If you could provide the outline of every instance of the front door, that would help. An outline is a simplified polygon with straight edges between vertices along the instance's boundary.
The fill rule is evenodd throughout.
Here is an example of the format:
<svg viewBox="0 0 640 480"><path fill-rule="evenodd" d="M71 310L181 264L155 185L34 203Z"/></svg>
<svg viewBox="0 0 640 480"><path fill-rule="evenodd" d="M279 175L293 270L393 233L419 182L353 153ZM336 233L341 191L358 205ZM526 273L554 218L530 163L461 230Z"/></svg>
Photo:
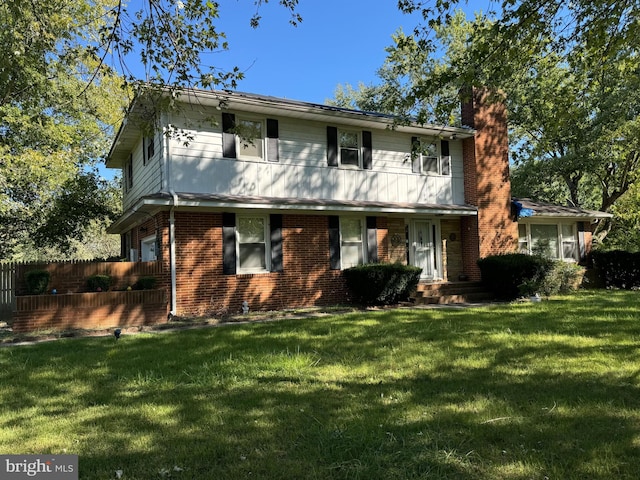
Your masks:
<svg viewBox="0 0 640 480"><path fill-rule="evenodd" d="M417 220L413 222L413 239L412 243L413 257L413 265L422 268L421 278L426 279L432 279L434 276L434 265L435 253L433 238L433 227L430 221Z"/></svg>

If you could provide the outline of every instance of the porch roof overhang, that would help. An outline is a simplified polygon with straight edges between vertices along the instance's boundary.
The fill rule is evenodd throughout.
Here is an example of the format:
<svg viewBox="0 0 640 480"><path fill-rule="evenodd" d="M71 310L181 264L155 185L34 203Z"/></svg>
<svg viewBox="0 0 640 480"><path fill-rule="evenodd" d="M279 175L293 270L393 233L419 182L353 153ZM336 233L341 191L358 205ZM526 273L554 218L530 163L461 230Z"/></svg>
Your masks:
<svg viewBox="0 0 640 480"><path fill-rule="evenodd" d="M469 205L454 205L364 201L297 198L286 198L190 193L169 193L162 192L140 198L136 204L125 212L116 222L109 227L108 232L114 234L122 233L158 212L173 208L181 210L221 211L230 209L260 211L285 211L289 213L324 214L358 213L369 214L401 215L405 214L418 215L453 216L477 216L477 207Z"/></svg>
<svg viewBox="0 0 640 480"><path fill-rule="evenodd" d="M613 214L606 212L590 210L569 206L556 205L543 202L536 202L529 199L522 199L512 198L512 204L516 210L516 214L518 221L525 219L573 219L577 221L590 221L592 222L607 218L612 218ZM521 212L525 212L524 216Z"/></svg>

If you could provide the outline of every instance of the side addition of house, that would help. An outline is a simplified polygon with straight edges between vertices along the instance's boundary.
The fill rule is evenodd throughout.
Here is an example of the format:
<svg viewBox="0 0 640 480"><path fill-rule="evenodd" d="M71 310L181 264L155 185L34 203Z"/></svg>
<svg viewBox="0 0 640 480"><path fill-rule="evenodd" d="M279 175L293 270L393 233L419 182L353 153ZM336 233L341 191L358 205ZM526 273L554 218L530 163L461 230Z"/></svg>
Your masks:
<svg viewBox="0 0 640 480"><path fill-rule="evenodd" d="M445 126L405 125L389 128L394 119L383 115L242 93L183 90L175 99L180 108L157 115L153 134L130 119L121 126L107 160L107 167L122 169L124 214L109 230L122 236L122 254L131 260L163 262L173 315L191 315L238 310L245 300L253 311L346 302L349 298L341 271L351 266L371 262L396 262L420 266L424 282L479 280L477 258L516 250L519 230L512 217L508 169L508 146L504 108L498 104L485 104L477 91L463 108L464 129ZM144 112L148 99L141 95L131 105L132 114Z"/></svg>

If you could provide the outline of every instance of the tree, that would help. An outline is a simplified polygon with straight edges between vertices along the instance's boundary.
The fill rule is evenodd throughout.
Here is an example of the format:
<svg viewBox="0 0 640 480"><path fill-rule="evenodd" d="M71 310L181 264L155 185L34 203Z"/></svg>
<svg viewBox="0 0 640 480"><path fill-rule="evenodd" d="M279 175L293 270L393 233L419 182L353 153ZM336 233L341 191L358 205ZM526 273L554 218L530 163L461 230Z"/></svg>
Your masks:
<svg viewBox="0 0 640 480"><path fill-rule="evenodd" d="M96 164L109 146L109 136L121 118L127 99L120 77L97 58L88 44L104 25L103 10L110 5L108 1L81 2L70 0L56 0L48 2L20 2L9 0L0 5L0 22L8 28L0 29L0 55L4 64L0 74L0 226L0 259L10 258L17 245L34 241L41 246L59 240L63 248L68 245L68 235L81 238L84 228L98 211L92 208L61 209L60 205L72 195L71 187L83 187L74 193L83 196L82 202L89 204L91 200L100 197L101 183L96 180ZM47 228L57 223L58 229Z"/></svg>
<svg viewBox="0 0 640 480"><path fill-rule="evenodd" d="M363 87L357 92L349 86L338 91L338 100L345 105L350 99L359 106L367 104L367 96L389 113L411 115L419 121L441 122L448 117L455 123L459 92L471 85L491 87L505 91L509 117L513 165L512 185L515 195L607 211L636 183L639 160L640 60L635 43L629 43L625 32L612 31L609 36L594 36L593 32L573 32L570 41L565 35L567 31L542 25L555 10L526 13L532 2L519 2L517 9L509 2L503 2L503 17L489 19L479 13L471 22L459 11L443 16L430 18L431 31L416 29L411 37L398 32L379 75L380 85ZM575 13L583 24L588 19L594 29L603 28L598 18ZM628 19L623 15L615 25L624 28ZM600 234L604 236L610 225L603 221ZM579 2L571 7L590 9L590 5ZM600 40L601 50L593 49L593 43ZM588 47L581 44L580 39L591 42ZM610 15L601 21L614 22ZM524 44L513 41L522 37Z"/></svg>

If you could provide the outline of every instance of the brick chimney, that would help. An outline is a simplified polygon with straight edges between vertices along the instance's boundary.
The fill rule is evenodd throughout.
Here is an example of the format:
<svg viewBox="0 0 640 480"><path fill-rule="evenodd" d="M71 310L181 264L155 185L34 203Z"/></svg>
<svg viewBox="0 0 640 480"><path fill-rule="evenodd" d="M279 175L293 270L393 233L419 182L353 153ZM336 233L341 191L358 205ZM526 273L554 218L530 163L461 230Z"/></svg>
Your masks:
<svg viewBox="0 0 640 480"><path fill-rule="evenodd" d="M481 275L476 261L487 256L515 252L517 245L517 223L512 220L511 211L511 196L509 172L507 115L506 108L502 99L486 89L474 89L462 97L461 113L463 125L476 129L475 137L463 140L463 154L465 202L478 208L478 217L466 217L462 219L462 242L465 273L473 280L479 280Z"/></svg>

